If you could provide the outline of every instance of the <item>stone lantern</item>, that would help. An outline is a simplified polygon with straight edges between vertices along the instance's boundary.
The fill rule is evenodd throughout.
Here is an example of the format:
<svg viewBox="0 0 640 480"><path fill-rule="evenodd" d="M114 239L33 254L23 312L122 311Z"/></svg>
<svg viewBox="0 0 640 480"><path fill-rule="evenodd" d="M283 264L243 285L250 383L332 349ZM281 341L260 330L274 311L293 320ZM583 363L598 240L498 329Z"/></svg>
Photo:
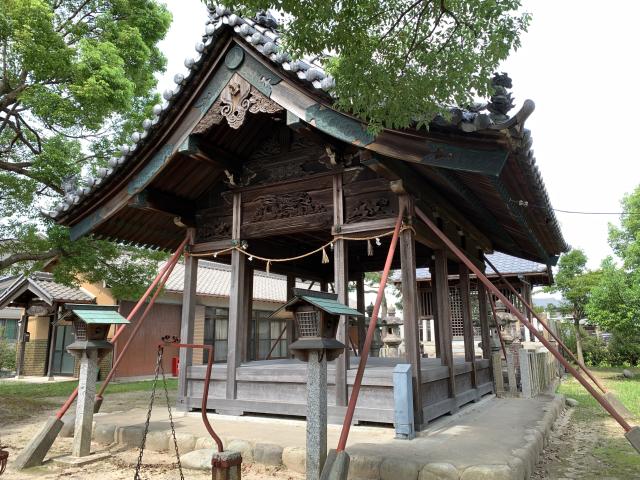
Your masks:
<svg viewBox="0 0 640 480"><path fill-rule="evenodd" d="M503 328L502 331L502 337L506 345L509 345L513 343L519 343L520 335L518 324L518 320L516 316L508 312L504 304L499 300L495 303L496 311L496 316L499 323Z"/></svg>
<svg viewBox="0 0 640 480"><path fill-rule="evenodd" d="M362 316L363 314L337 301L338 295L323 292L300 289L293 289L293 298L271 315L275 315L282 310L292 312L299 338L290 345L290 349L296 358L307 363L307 437L306 460L306 479L311 480L319 480L327 453L327 361L333 360L344 352L345 345L335 339L341 316Z"/></svg>
<svg viewBox="0 0 640 480"><path fill-rule="evenodd" d="M403 320L395 316L395 307L390 307L387 316L382 321L382 341L384 345L382 352L383 352L382 356L387 357L398 357L400 354L400 346L403 340L400 331L400 327L403 323Z"/></svg>
<svg viewBox="0 0 640 480"><path fill-rule="evenodd" d="M107 340L108 333L112 325L128 324L129 322L117 312L118 306L91 305L81 304L64 304L64 312L59 321L66 320L72 322L75 335L75 341L67 347L68 351L80 360L80 367L73 447L72 457L65 457L69 462L76 465L85 461L94 461L96 456L90 454L92 426L99 360L113 348L112 344ZM86 457L81 462L80 457Z"/></svg>

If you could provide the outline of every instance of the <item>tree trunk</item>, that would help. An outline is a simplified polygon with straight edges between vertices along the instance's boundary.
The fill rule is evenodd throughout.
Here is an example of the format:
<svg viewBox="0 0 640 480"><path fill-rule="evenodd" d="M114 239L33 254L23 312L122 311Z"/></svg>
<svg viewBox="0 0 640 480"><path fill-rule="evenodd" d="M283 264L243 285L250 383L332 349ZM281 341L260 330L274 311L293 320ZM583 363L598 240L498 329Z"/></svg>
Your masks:
<svg viewBox="0 0 640 480"><path fill-rule="evenodd" d="M576 339L576 343L577 357L579 362L583 365L584 365L584 360L583 355L582 344L579 325L579 319L574 317L574 323Z"/></svg>

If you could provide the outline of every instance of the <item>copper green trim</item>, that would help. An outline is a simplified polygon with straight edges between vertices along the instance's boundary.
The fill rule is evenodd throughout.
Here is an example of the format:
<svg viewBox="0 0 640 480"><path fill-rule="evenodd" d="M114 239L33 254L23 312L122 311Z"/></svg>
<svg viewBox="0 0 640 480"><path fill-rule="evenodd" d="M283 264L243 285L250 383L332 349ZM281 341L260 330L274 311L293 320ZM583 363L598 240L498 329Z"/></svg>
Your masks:
<svg viewBox="0 0 640 480"><path fill-rule="evenodd" d="M502 171L506 163L508 156L508 152L503 150L478 150L461 147L453 145L432 143L425 141L425 149L429 152L423 156L420 163L430 166L472 173L478 173L489 176L498 177Z"/></svg>
<svg viewBox="0 0 640 480"><path fill-rule="evenodd" d="M129 183L127 187L127 192L131 195L137 193L143 189L164 166L173 153L175 145L167 143L154 155L152 159Z"/></svg>
<svg viewBox="0 0 640 480"><path fill-rule="evenodd" d="M375 138L372 134L370 134L362 123L332 109L319 104L315 104L305 110L305 119L308 123L312 123L320 130L340 140L360 146L365 146L373 142Z"/></svg>

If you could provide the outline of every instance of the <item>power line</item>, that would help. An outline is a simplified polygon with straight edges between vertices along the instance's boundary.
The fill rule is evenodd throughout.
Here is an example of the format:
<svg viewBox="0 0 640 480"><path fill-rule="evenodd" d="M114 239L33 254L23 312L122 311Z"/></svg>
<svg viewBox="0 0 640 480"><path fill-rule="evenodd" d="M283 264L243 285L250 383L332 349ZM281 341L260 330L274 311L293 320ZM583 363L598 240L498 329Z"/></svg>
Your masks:
<svg viewBox="0 0 640 480"><path fill-rule="evenodd" d="M550 209L556 212L569 214L588 215L614 215L618 216L625 215L640 215L640 212L600 212L588 211L568 210L552 208ZM548 210L548 208L544 206L536 205L523 200L515 200L511 199L510 201L522 207L526 208L531 207L540 209L544 210Z"/></svg>

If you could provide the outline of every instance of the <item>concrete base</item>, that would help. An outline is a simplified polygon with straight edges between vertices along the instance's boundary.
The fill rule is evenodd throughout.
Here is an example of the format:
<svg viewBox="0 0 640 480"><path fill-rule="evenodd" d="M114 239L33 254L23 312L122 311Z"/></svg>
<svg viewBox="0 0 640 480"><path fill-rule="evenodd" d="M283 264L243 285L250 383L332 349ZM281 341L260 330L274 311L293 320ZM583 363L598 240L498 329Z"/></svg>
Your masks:
<svg viewBox="0 0 640 480"><path fill-rule="evenodd" d="M43 428L22 451L16 458L13 466L16 470L20 470L41 465L45 457L63 426L64 422L53 415L47 422Z"/></svg>
<svg viewBox="0 0 640 480"><path fill-rule="evenodd" d="M604 396L614 408L623 418L628 419L633 418L633 415L612 392L607 392Z"/></svg>
<svg viewBox="0 0 640 480"><path fill-rule="evenodd" d="M640 427L636 426L632 427L629 431L625 433L625 436L631 445L640 453Z"/></svg>
<svg viewBox="0 0 640 480"><path fill-rule="evenodd" d="M212 467L212 480L241 480L241 468L242 458L240 452L227 451L222 452L217 452L212 455L211 465Z"/></svg>
<svg viewBox="0 0 640 480"><path fill-rule="evenodd" d="M95 453L87 455L88 456L78 457L72 456L72 455L60 457L53 459L54 463L65 466L79 466L91 463L110 457L112 455L108 452L103 452L99 453Z"/></svg>
<svg viewBox="0 0 640 480"><path fill-rule="evenodd" d="M347 480L349 471L350 457L345 451L338 452L335 450L331 450L328 455L321 475L320 480Z"/></svg>

